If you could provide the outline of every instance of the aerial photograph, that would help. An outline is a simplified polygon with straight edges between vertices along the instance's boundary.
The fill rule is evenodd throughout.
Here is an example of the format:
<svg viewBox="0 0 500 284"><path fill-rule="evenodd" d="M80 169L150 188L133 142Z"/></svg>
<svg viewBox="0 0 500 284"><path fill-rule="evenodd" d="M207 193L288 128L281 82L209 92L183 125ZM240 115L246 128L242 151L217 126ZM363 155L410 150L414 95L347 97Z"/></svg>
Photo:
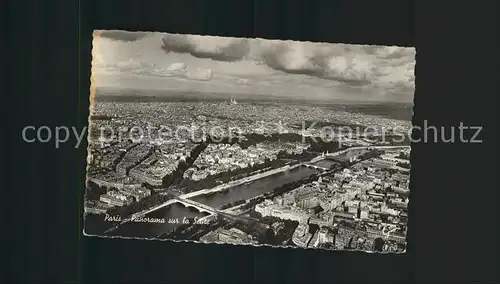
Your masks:
<svg viewBox="0 0 500 284"><path fill-rule="evenodd" d="M235 38L198 35L103 30L93 32L86 188L84 206L84 234L88 236L113 237L220 244L249 245L390 253L405 253L410 193L410 151L415 80L415 48L391 46L289 41L254 38Z"/></svg>

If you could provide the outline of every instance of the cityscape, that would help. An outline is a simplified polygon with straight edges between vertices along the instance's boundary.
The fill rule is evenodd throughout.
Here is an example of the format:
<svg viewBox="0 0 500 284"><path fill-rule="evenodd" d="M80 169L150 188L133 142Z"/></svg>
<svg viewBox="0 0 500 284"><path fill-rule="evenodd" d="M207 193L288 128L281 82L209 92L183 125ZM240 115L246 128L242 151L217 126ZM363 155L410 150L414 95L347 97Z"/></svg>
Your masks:
<svg viewBox="0 0 500 284"><path fill-rule="evenodd" d="M393 253L405 253L410 191L410 146L414 53L414 48L272 41L260 39L241 39L157 33L135 33L119 31L101 31L94 34L92 75L94 92L91 96L89 127L86 190L84 209L85 235L162 240L183 240L204 243L251 245Z"/></svg>

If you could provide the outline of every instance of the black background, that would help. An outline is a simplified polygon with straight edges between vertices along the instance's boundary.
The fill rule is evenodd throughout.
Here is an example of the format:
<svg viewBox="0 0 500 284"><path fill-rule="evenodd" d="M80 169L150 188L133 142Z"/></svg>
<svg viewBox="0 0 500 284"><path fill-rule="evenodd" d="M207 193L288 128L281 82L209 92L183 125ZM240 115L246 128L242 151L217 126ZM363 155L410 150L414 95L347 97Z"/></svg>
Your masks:
<svg viewBox="0 0 500 284"><path fill-rule="evenodd" d="M142 283L159 282L184 283L301 283L370 282L491 281L499 279L498 186L495 101L498 94L498 1L293 1L216 1L70 1L18 1L7 3L7 34L4 70L8 76L2 108L9 133L4 136L2 198L3 219L2 280L20 282ZM91 36L93 29L117 29L246 37L387 45L417 46L415 109L414 124L421 125L424 118L434 125L484 125L481 134L482 144L413 144L409 232L407 253L403 255L381 255L351 252L338 252L237 246L94 238L83 237L81 231L82 198L85 175L86 144L75 149L75 138L55 149L53 144L29 144L22 141L21 130L25 125L74 126L80 129L87 125L90 69Z"/></svg>

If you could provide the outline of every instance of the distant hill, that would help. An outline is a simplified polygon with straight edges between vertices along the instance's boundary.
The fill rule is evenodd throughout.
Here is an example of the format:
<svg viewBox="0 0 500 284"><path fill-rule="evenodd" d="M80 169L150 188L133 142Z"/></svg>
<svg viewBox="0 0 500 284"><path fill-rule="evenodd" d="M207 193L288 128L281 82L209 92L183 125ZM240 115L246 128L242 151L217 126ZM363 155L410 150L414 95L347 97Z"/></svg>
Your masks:
<svg viewBox="0 0 500 284"><path fill-rule="evenodd" d="M178 102L201 101L228 101L235 98L240 102L263 103L272 103L303 104L325 106L330 107L335 110L379 116L395 119L408 121L412 119L413 111L413 105L410 103L388 102L366 102L343 100L313 100L297 99L281 96L275 96L256 94L251 94L213 93L206 93L183 91L155 90L120 89L104 87L96 89L96 101L101 102Z"/></svg>

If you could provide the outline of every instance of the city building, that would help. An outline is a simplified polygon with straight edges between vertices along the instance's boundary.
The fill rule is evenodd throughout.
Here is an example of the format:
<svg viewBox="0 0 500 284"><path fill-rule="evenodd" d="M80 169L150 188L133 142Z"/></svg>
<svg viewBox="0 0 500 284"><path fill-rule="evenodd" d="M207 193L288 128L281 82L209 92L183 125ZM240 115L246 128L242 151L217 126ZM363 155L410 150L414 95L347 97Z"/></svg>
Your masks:
<svg viewBox="0 0 500 284"><path fill-rule="evenodd" d="M306 224L299 224L294 232L292 236L292 242L296 245L300 247L307 247L313 235L309 233L309 226Z"/></svg>
<svg viewBox="0 0 500 284"><path fill-rule="evenodd" d="M200 242L221 242L231 244L258 244L251 236L240 230L235 228L232 228L228 230L221 228L219 228L214 231L208 233L200 238Z"/></svg>

